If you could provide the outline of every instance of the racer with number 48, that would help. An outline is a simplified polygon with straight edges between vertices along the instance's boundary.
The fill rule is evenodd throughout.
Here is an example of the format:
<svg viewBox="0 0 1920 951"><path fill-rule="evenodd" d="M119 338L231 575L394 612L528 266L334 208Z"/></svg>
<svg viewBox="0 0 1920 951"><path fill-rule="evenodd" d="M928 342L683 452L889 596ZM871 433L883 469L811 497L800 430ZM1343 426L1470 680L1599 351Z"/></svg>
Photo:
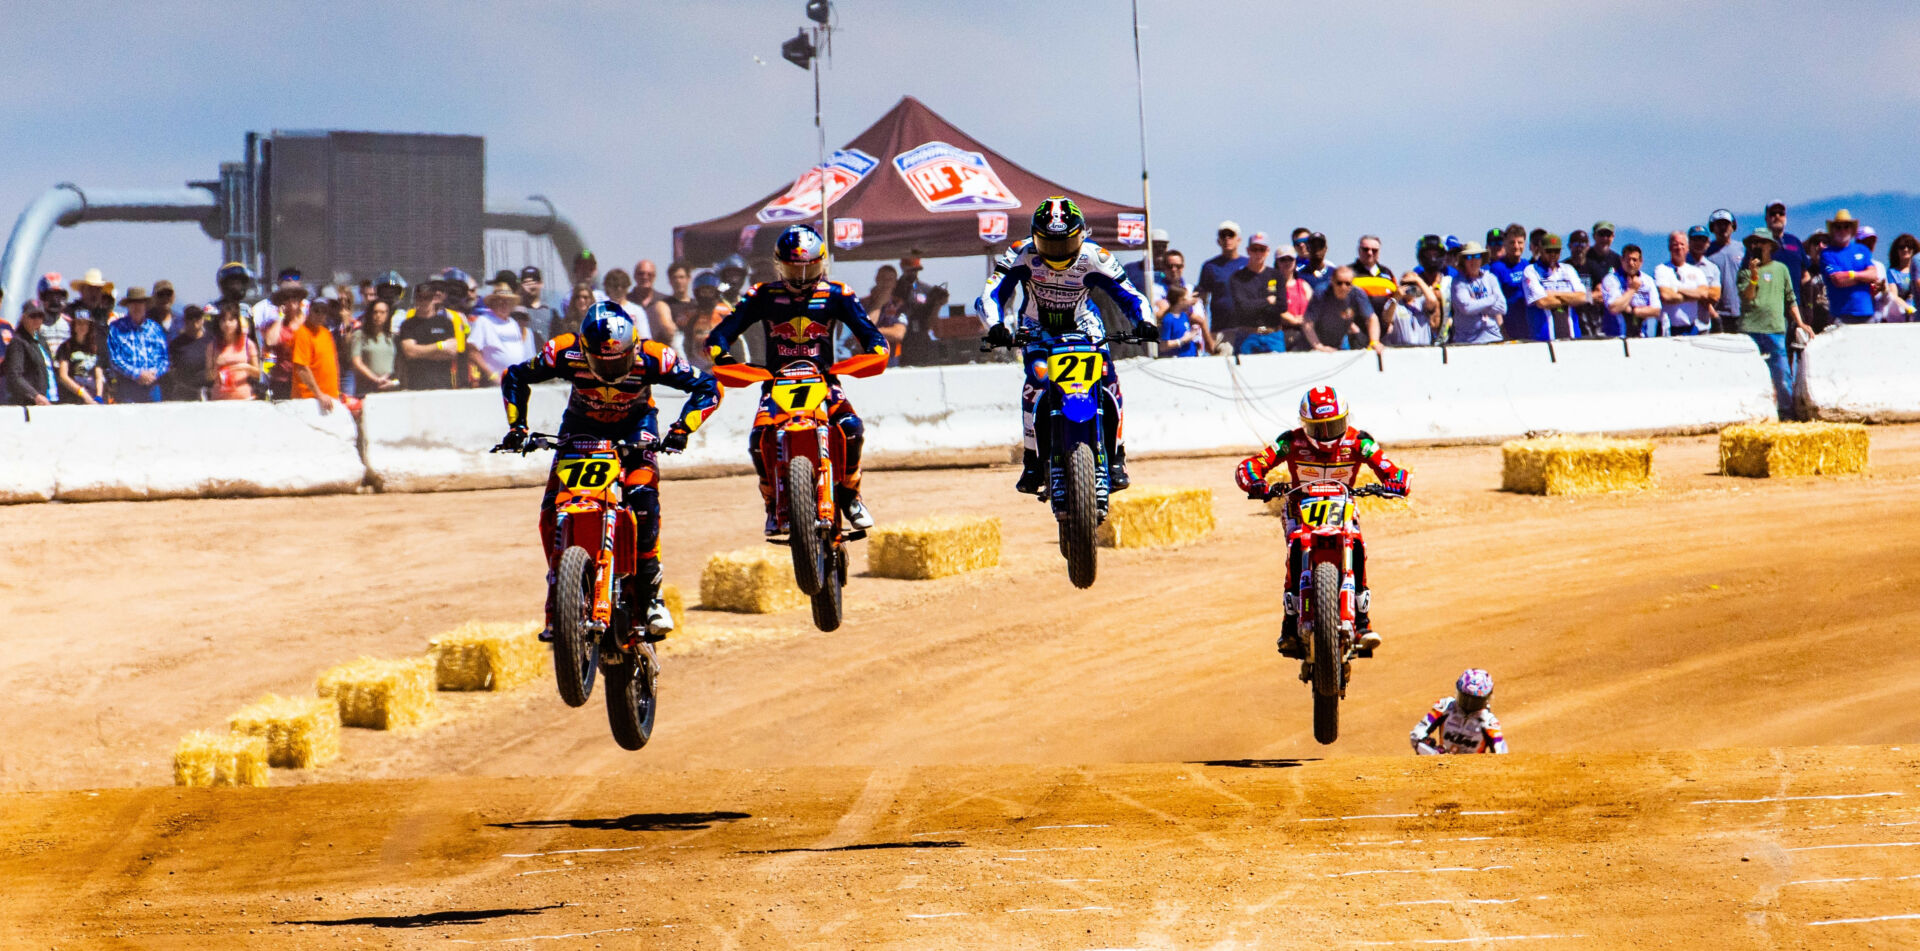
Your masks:
<svg viewBox="0 0 1920 951"><path fill-rule="evenodd" d="M650 634L656 638L672 630L672 619L659 595L662 575L658 560L660 514L658 490L659 472L654 448L675 453L685 449L689 437L721 401L717 381L664 344L641 340L632 317L616 303L597 302L582 320L579 334L559 334L534 359L506 368L501 385L509 429L498 448L519 452L528 442L527 405L531 384L563 378L573 386L558 436L621 441L636 446L621 452L623 504L635 514L639 566L632 597L642 606ZM540 535L549 566L548 587L552 592L558 551L549 543L555 528L554 506L562 473L551 473L541 504ZM657 384L690 393L678 418L660 438L652 388ZM550 638L553 627L553 604L550 592L543 639ZM568 475L576 480L588 473L583 469Z"/></svg>

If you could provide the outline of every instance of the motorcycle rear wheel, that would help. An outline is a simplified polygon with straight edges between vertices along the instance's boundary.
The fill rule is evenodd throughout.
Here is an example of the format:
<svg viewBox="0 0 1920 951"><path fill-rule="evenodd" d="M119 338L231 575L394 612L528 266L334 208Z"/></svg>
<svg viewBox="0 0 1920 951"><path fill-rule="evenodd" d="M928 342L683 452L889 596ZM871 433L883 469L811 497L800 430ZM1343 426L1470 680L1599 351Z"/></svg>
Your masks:
<svg viewBox="0 0 1920 951"><path fill-rule="evenodd" d="M1074 447L1068 460L1065 516L1062 522L1065 535L1064 545L1070 579L1075 586L1083 589L1091 587L1096 580L1097 564L1095 533L1098 523L1098 506L1093 447L1084 443Z"/></svg>
<svg viewBox="0 0 1920 951"><path fill-rule="evenodd" d="M789 460L787 470L787 491L789 527L789 541L794 565L796 584L802 593L812 596L820 591L825 572L826 556L818 524L815 460L803 456Z"/></svg>
<svg viewBox="0 0 1920 951"><path fill-rule="evenodd" d="M594 582L595 565L589 553L579 546L571 546L564 551L558 563L553 612L554 629L553 654L558 690L564 702L571 707L580 707L590 699L598 664L596 646L588 629L588 616Z"/></svg>
<svg viewBox="0 0 1920 951"><path fill-rule="evenodd" d="M625 663L606 667L606 704L610 728L617 744L627 750L636 751L644 747L650 738L656 715L656 697L657 665L653 645L643 642Z"/></svg>
<svg viewBox="0 0 1920 951"><path fill-rule="evenodd" d="M1334 564L1323 562L1313 567L1313 657L1314 729L1316 741L1324 745L1336 742L1339 730L1338 718L1343 662L1339 641L1339 625L1340 571Z"/></svg>

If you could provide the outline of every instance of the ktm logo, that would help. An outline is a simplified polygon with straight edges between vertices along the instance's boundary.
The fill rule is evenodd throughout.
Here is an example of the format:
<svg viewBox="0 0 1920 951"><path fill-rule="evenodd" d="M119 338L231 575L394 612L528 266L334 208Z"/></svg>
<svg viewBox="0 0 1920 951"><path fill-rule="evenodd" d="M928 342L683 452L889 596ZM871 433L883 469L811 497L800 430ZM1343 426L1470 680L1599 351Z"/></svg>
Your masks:
<svg viewBox="0 0 1920 951"><path fill-rule="evenodd" d="M804 316L797 316L790 320L771 324L769 331L772 336L797 343L828 339L831 334L828 326Z"/></svg>

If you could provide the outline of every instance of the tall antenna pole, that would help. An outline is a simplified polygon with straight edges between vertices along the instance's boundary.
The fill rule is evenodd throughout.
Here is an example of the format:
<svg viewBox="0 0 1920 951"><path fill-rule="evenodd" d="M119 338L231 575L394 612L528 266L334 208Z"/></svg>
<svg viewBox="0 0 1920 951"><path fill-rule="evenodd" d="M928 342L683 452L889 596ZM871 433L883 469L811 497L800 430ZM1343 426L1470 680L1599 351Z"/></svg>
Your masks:
<svg viewBox="0 0 1920 951"><path fill-rule="evenodd" d="M1142 289L1145 293L1150 314L1155 300L1155 289L1152 238L1150 192L1144 97L1144 75L1140 39L1139 1L1132 0L1132 21L1136 74L1137 101L1142 177L1142 200L1146 235L1143 268L1146 287Z"/></svg>
<svg viewBox="0 0 1920 951"><path fill-rule="evenodd" d="M817 135L818 161L817 171L819 179L822 228L821 233L825 247L824 256L831 262L833 246L833 232L828 206L828 196L826 158L826 138L822 119L821 96L821 56L817 55L822 46L822 41L826 27L816 25L813 30L816 54L812 62L814 86L814 115Z"/></svg>

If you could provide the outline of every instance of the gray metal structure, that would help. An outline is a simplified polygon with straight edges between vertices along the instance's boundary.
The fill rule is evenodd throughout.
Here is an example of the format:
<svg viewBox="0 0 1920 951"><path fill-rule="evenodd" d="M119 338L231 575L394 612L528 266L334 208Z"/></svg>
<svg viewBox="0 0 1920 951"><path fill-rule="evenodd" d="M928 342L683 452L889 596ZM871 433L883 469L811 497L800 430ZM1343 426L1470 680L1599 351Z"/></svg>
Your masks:
<svg viewBox="0 0 1920 951"><path fill-rule="evenodd" d="M1 318L12 324L35 289L41 252L54 229L93 221L197 223L208 237L222 242L221 261L244 262L267 284L270 269L299 266L310 281L369 277L392 266L414 281L451 264L482 278L483 230L511 230L550 238L564 261L570 261L585 246L573 224L545 197L492 202L484 200L484 142L477 137L335 132L276 132L268 136L247 134L245 161L221 163L218 179L175 188L97 190L63 182L38 196L21 213L0 256Z"/></svg>

